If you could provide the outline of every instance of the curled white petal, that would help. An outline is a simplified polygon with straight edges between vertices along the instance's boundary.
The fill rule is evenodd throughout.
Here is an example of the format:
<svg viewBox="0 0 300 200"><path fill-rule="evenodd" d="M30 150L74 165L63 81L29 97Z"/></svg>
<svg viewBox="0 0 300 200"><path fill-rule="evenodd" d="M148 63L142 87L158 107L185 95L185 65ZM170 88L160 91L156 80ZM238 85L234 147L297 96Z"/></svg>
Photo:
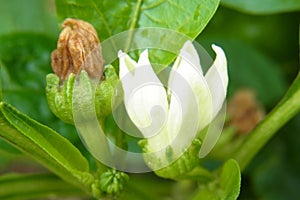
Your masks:
<svg viewBox="0 0 300 200"><path fill-rule="evenodd" d="M228 84L228 79L227 62L225 54L221 47L215 46L217 45L212 45L212 47L216 54L216 58L213 64L208 71L205 76L206 80L212 96L213 102L213 116L214 118L221 108L226 97L227 90Z"/></svg>

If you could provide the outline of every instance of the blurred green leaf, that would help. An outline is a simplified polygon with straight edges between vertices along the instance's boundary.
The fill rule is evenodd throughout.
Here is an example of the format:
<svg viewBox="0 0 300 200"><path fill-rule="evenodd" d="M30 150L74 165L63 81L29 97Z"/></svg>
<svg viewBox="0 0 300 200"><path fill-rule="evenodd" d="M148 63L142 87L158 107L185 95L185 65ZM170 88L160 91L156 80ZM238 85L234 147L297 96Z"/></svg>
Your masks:
<svg viewBox="0 0 300 200"><path fill-rule="evenodd" d="M216 180L204 186L200 186L199 191L192 199L195 200L204 199L217 200L221 199L226 200L232 200L237 199L238 195L239 197L241 176L239 166L238 164L235 160L231 159L224 163L224 164L221 169L218 173Z"/></svg>
<svg viewBox="0 0 300 200"><path fill-rule="evenodd" d="M258 154L257 158L253 160L253 163L250 167L251 171L247 170L248 173L251 174L253 186L253 188L256 194L266 200L276 200L293 199L297 199L299 195L300 179L300 172L299 168L300 164L298 149L300 142L299 134L300 130L300 116L298 113L298 116L289 122L263 150Z"/></svg>
<svg viewBox="0 0 300 200"><path fill-rule="evenodd" d="M56 36L58 29L56 25L54 13L54 7L51 2L51 0L2 0L0 3L0 35L5 34L17 32L31 32L40 33L51 36Z"/></svg>
<svg viewBox="0 0 300 200"><path fill-rule="evenodd" d="M268 110L275 104L284 93L287 88L286 74L293 79L298 71L298 64L299 60L298 51L298 16L296 13L264 16L253 16L244 14L222 7L220 8L207 27L197 39L202 44L209 50L212 43L218 44L222 46L226 54L229 61L229 74L230 78L229 85L229 93L231 94L240 87L250 87L257 91L259 99L264 105ZM272 32L272 37L269 36Z"/></svg>
<svg viewBox="0 0 300 200"><path fill-rule="evenodd" d="M35 118L40 120L44 123L50 120L53 116L47 106L45 95L45 75L51 72L50 61L50 56L51 50L55 48L55 41L54 40L44 36L30 33L20 33L18 34L0 35L0 44L1 42L0 50L1 72L3 97L6 101L17 106L21 111L30 114Z"/></svg>
<svg viewBox="0 0 300 200"><path fill-rule="evenodd" d="M173 199L175 200L177 196L171 197L170 196L170 192L174 187L175 182L170 180L160 178L156 176L152 173L145 173L143 174L132 174L128 183L124 188L124 192L120 195L120 199L123 200L142 200L140 199L147 200L151 200L155 199L159 200L164 199Z"/></svg>
<svg viewBox="0 0 300 200"><path fill-rule="evenodd" d="M16 155L20 155L21 153L21 152L9 144L2 140L0 140L0 154L7 154L11 156ZM1 165L1 161L0 163Z"/></svg>
<svg viewBox="0 0 300 200"><path fill-rule="evenodd" d="M41 164L67 181L73 184L77 184L79 186L84 186L84 183L88 184L89 178L91 178L88 172L89 168L87 160L82 156L78 149L72 145L69 141L58 134L46 126L40 124L24 115L11 106L1 101L0 110L1 110L0 119L1 123L0 130L0 136L2 138L33 158Z"/></svg>
<svg viewBox="0 0 300 200"><path fill-rule="evenodd" d="M77 197L86 195L83 192L77 188L63 181L57 177L51 174L38 174L30 175L32 174L27 175L15 174L8 174L0 176L0 199L11 200L36 199L47 198L51 196L60 197L77 196Z"/></svg>
<svg viewBox="0 0 300 200"><path fill-rule="evenodd" d="M253 14L271 14L284 12L288 12L299 11L300 9L300 1L298 0L263 0L265 1L257 0L222 0L222 5L224 5L242 12L245 12Z"/></svg>
<svg viewBox="0 0 300 200"><path fill-rule="evenodd" d="M199 37L200 39L208 37L212 38L238 40L251 44L268 55L274 60L284 64L291 61L293 59L298 62L298 38L299 28L298 30L299 22L299 13L294 13L259 16L255 16L241 13L221 6L216 13L208 25ZM269 37L271 33L272 37ZM294 76L296 75L294 70Z"/></svg>
<svg viewBox="0 0 300 200"><path fill-rule="evenodd" d="M201 39L200 37L200 42L208 48L205 49L210 49L207 44L216 44L222 47L225 52L228 62L228 71L230 79L228 91L229 96L233 94L237 90L241 88L250 88L254 90L257 94L260 101L266 106L275 104L283 95L287 87L287 85L280 70L280 66L275 62L263 53L257 49L246 43L236 40L230 40L214 38L209 38Z"/></svg>

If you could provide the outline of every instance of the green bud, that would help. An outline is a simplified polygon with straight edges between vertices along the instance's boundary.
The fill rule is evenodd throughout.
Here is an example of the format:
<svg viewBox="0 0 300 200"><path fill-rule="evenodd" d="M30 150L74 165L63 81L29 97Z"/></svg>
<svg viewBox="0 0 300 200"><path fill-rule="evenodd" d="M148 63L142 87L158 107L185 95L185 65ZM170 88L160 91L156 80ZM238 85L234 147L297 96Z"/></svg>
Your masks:
<svg viewBox="0 0 300 200"><path fill-rule="evenodd" d="M99 186L101 190L102 191L107 194L112 195L118 194L124 188L124 184L128 181L129 178L127 174L123 172L118 171L114 169L109 169L109 170L101 174L99 185Z"/></svg>

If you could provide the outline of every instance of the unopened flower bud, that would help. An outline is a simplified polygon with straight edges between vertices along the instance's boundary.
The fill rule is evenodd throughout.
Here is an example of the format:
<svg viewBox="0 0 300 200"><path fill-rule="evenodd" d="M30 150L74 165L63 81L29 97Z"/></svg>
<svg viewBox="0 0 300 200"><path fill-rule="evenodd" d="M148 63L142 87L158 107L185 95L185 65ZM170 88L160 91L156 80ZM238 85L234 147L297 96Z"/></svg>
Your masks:
<svg viewBox="0 0 300 200"><path fill-rule="evenodd" d="M128 180L129 178L127 174L123 172L118 171L114 169L110 169L102 174L101 175L99 185L100 190L105 193L110 195L113 194L117 194L122 190L123 190L125 184Z"/></svg>

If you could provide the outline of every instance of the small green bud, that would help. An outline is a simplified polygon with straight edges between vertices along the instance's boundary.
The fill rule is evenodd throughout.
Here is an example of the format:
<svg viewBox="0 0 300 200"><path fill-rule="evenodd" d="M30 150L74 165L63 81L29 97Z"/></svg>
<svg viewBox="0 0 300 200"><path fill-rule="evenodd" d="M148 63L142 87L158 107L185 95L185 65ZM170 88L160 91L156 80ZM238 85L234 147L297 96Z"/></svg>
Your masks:
<svg viewBox="0 0 300 200"><path fill-rule="evenodd" d="M112 195L118 194L124 188L124 184L128 181L129 178L127 174L123 172L118 171L114 169L109 169L109 170L101 174L99 185L99 186L101 190L102 191L107 194Z"/></svg>

